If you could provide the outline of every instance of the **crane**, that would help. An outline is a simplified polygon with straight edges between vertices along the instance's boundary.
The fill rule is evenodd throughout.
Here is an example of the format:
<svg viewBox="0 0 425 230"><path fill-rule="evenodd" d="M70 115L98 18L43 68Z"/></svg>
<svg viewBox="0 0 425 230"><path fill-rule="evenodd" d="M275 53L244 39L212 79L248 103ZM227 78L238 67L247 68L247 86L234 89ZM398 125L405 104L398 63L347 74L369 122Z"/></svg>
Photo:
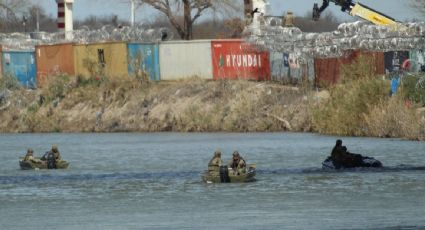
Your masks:
<svg viewBox="0 0 425 230"><path fill-rule="evenodd" d="M328 7L330 2L332 2L336 5L341 7L341 11L346 12L352 16L356 16L371 22L377 25L394 25L398 22L393 18L373 9L370 8L360 3L355 3L351 0L323 0L323 4L319 7L317 3L314 4L313 11L313 20L317 21L320 17L321 13Z"/></svg>

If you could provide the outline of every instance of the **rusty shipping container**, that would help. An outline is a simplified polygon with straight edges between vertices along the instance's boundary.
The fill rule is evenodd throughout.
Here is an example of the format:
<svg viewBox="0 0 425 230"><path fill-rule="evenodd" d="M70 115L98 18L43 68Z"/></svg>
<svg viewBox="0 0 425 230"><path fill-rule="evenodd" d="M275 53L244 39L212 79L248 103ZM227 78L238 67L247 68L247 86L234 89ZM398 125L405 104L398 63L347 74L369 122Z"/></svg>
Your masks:
<svg viewBox="0 0 425 230"><path fill-rule="evenodd" d="M270 61L269 52L260 50L252 44L246 43L243 40L237 39L227 40L212 40L212 57L213 75L215 80L220 79L238 79L267 80L271 80Z"/></svg>
<svg viewBox="0 0 425 230"><path fill-rule="evenodd" d="M74 52L75 74L80 75L85 77L96 76L119 77L128 77L127 43L121 42L111 42L109 43L99 43L79 45L74 45Z"/></svg>
<svg viewBox="0 0 425 230"><path fill-rule="evenodd" d="M75 76L74 57L74 46L70 43L65 44L45 45L36 46L35 49L37 68L37 81L42 83L45 78L49 76L53 76L59 74L66 74L71 76Z"/></svg>
<svg viewBox="0 0 425 230"><path fill-rule="evenodd" d="M211 40L192 40L190 41L172 41L160 43L159 48L160 76L160 80L175 80L187 78L195 76L204 79L212 79L211 52Z"/></svg>
<svg viewBox="0 0 425 230"><path fill-rule="evenodd" d="M314 61L315 83L318 85L326 85L338 83L341 77L342 72L342 68L344 65L351 64L361 56L365 56L369 57L374 61L375 73L381 75L385 74L384 52L371 52L361 51L355 50L357 51L352 51L346 56L338 58L316 58Z"/></svg>

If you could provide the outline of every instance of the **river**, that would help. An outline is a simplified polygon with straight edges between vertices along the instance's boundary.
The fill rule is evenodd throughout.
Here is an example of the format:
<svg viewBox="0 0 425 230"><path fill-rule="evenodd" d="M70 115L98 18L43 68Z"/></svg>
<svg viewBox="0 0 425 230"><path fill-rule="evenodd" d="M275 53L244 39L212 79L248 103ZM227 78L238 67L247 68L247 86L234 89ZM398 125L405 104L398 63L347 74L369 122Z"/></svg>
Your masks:
<svg viewBox="0 0 425 230"><path fill-rule="evenodd" d="M380 159L386 167L379 170L354 170L339 172L321 171L321 163L329 153L338 137L296 133L253 133L241 134L215 133L211 134L185 133L114 133L110 134L0 134L0 144L0 229L103 229L421 229L425 227L425 143L393 139L360 138L342 137L344 144L353 152L360 153ZM200 176L217 147L223 151L223 158L226 162L236 148L249 163L257 163L257 182L241 184L204 184ZM18 157L24 154L28 147L33 148L37 156L49 149L52 144L57 144L64 159L71 163L68 170L19 170Z"/></svg>

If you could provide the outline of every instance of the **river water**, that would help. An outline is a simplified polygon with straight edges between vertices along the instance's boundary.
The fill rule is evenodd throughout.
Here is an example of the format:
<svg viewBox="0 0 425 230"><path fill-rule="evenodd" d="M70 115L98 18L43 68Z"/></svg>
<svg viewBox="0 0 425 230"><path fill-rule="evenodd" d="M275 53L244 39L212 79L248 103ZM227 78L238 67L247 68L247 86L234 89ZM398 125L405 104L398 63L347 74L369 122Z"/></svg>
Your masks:
<svg viewBox="0 0 425 230"><path fill-rule="evenodd" d="M425 228L425 158L425 143L391 139L357 138L341 138L350 151L372 156L382 161L386 168L379 170L355 170L339 172L328 172L321 170L321 161L328 155L337 137L295 133L203 134L160 133L147 134L120 133L116 134L1 134L0 141L0 229L43 229L47 228L68 229L421 229ZM249 163L257 163L257 182L242 184L206 184L201 181L200 173L207 167L207 163L217 148L223 150L223 157L226 162L236 148ZM54 170L24 171L19 169L18 159L29 146L35 150L36 156L47 150L51 144L57 144L63 158L71 162L68 170Z"/></svg>

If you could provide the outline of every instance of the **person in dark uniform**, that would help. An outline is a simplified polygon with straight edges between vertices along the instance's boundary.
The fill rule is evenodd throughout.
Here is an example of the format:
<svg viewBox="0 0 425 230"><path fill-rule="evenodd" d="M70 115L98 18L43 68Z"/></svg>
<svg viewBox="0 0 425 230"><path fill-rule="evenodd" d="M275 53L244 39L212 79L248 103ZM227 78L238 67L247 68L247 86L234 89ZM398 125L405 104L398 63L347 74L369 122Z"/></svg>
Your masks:
<svg viewBox="0 0 425 230"><path fill-rule="evenodd" d="M331 153L331 158L334 164L335 168L342 168L340 167L349 168L357 167L361 166L362 161L362 157L360 154L356 154L348 152L346 146L342 146L342 140L338 139Z"/></svg>

